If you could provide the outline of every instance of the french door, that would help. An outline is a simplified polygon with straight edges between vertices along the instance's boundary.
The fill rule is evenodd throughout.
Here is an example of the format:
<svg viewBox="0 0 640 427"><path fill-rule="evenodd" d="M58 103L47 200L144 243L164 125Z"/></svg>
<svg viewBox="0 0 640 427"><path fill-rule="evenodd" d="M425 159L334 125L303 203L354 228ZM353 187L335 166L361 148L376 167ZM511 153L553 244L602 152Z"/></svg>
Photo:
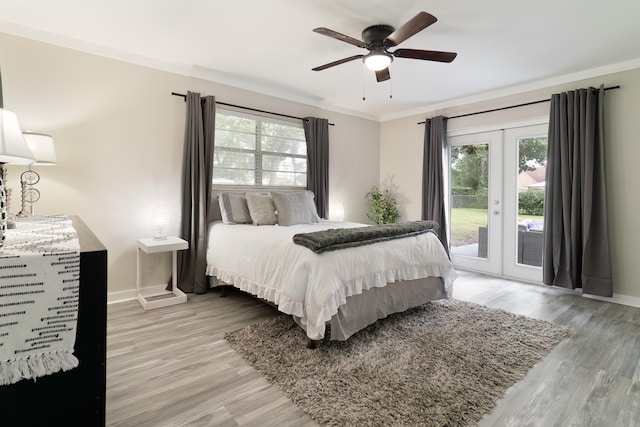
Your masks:
<svg viewBox="0 0 640 427"><path fill-rule="evenodd" d="M542 230L544 225L542 218L545 182L547 124L455 136L448 138L450 150L450 204L450 237L452 262L458 267L503 276L538 282L542 281Z"/></svg>

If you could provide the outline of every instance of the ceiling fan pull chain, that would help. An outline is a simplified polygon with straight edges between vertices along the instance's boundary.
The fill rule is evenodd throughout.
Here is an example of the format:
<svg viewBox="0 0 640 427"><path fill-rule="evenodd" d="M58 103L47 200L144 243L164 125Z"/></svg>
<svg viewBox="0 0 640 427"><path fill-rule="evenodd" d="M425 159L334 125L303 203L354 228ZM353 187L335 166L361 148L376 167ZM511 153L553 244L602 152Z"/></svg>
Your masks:
<svg viewBox="0 0 640 427"><path fill-rule="evenodd" d="M392 94L393 84L393 80L390 80L390 93L389 98L392 99Z"/></svg>
<svg viewBox="0 0 640 427"><path fill-rule="evenodd" d="M365 81L366 67L363 61L363 65L362 82L362 100L364 101L366 100L365 93Z"/></svg>

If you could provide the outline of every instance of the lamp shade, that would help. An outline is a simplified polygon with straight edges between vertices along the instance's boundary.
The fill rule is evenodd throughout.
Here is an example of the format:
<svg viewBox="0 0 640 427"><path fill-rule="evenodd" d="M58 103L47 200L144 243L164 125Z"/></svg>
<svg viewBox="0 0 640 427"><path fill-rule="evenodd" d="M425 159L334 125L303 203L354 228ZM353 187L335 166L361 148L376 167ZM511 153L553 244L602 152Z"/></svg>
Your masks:
<svg viewBox="0 0 640 427"><path fill-rule="evenodd" d="M24 132L23 135L25 140L35 159L35 163L32 165L55 165L57 160L53 138L49 135L29 132Z"/></svg>
<svg viewBox="0 0 640 427"><path fill-rule="evenodd" d="M153 238L159 240L166 239L169 223L169 212L167 206L158 205L153 208L151 219L151 229Z"/></svg>
<svg viewBox="0 0 640 427"><path fill-rule="evenodd" d="M0 108L0 163L30 164L34 162L35 158L32 153L23 136L16 116L13 112Z"/></svg>

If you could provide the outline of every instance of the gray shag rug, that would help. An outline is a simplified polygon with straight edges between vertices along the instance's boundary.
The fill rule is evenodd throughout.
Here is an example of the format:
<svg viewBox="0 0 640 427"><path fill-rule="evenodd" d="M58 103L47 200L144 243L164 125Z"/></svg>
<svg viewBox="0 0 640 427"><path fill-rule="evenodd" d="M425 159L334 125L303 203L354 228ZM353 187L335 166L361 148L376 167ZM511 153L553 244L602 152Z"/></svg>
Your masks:
<svg viewBox="0 0 640 427"><path fill-rule="evenodd" d="M280 316L225 334L225 339L232 348L320 424L338 426L461 426L476 425L508 388L523 378L529 369L542 359L568 332L566 328L550 323L462 301L450 299L426 304L403 313L392 315L355 334L345 342L322 341L315 350L306 349L307 339L305 333L289 316Z"/></svg>

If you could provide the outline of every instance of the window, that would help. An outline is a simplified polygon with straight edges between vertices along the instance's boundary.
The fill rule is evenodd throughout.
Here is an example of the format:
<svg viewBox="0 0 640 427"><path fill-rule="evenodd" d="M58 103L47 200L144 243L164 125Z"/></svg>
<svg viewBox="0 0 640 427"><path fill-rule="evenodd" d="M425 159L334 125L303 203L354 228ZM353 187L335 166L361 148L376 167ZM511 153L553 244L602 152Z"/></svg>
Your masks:
<svg viewBox="0 0 640 427"><path fill-rule="evenodd" d="M280 120L228 110L218 110L216 114L216 122L213 176L213 184L306 187L307 159L304 130L301 123Z"/></svg>

